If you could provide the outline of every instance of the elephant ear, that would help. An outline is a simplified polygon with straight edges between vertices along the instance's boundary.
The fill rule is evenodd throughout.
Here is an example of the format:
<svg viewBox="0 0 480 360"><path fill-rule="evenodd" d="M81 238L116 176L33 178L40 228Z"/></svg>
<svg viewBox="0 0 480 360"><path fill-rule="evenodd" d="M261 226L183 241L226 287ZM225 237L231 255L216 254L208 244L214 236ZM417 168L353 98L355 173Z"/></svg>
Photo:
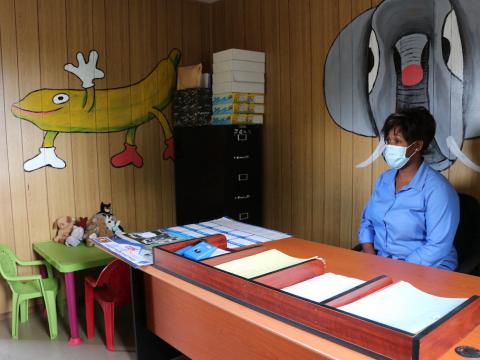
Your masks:
<svg viewBox="0 0 480 360"><path fill-rule="evenodd" d="M339 34L330 49L324 66L324 90L327 107L332 119L342 128L352 133L371 137L378 136L378 132L370 111L368 94L369 56L369 41L372 27L371 22L374 9L370 9L357 17L346 27Z"/></svg>
<svg viewBox="0 0 480 360"><path fill-rule="evenodd" d="M463 101L464 137L467 139L480 137L480 121L478 121L480 114L480 69L478 65L480 62L480 23L478 20L480 17L480 8L478 0L451 0L457 19L461 34L463 57Z"/></svg>

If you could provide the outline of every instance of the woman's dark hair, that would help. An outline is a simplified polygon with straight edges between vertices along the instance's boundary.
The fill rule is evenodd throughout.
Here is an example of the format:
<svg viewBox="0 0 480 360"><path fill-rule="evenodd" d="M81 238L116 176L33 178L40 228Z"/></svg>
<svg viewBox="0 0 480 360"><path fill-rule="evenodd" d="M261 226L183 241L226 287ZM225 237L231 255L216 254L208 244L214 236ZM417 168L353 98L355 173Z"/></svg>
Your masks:
<svg viewBox="0 0 480 360"><path fill-rule="evenodd" d="M410 144L418 140L423 140L422 154L426 150L433 139L435 135L436 125L434 118L428 110L423 107L416 107L414 108L404 109L390 115L386 120L381 132L385 138L392 129L398 129L408 143Z"/></svg>

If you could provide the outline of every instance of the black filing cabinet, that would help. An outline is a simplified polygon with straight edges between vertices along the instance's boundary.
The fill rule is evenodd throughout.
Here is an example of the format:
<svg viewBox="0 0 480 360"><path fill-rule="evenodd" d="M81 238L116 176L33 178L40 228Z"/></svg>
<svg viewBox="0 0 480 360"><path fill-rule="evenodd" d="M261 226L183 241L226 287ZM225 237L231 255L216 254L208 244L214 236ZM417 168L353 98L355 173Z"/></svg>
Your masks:
<svg viewBox="0 0 480 360"><path fill-rule="evenodd" d="M261 149L262 125L249 125L241 126L227 125L222 126L178 127L174 129L176 155L175 168L176 203L177 223L181 225L200 222L225 216L251 224L262 225L262 206L261 175L262 153Z"/></svg>

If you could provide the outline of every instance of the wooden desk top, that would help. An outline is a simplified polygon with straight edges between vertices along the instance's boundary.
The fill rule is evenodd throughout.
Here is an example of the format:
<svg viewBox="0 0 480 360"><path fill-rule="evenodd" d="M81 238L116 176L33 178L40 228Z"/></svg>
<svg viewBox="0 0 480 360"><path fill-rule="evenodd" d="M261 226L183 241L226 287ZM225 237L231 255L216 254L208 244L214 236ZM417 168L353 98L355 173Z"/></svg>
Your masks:
<svg viewBox="0 0 480 360"><path fill-rule="evenodd" d="M431 268L353 251L313 242L294 238L283 239L264 244L269 248L274 248L293 256L306 258L314 256L319 256L325 258L327 264L326 271L367 280L380 275L390 275L394 280L401 279L409 282L418 288L434 295L452 297L467 297L480 293L480 277L473 276ZM364 359L368 357L342 346L253 310L165 273L152 267L146 267L141 270L184 293L206 302L212 306L235 315L238 319L251 323L269 332L286 339L303 348L307 349L321 357L347 359ZM458 344L480 347L480 325ZM174 346L188 353L189 343L193 338L186 339L176 336ZM440 359L465 359L455 354L453 347Z"/></svg>

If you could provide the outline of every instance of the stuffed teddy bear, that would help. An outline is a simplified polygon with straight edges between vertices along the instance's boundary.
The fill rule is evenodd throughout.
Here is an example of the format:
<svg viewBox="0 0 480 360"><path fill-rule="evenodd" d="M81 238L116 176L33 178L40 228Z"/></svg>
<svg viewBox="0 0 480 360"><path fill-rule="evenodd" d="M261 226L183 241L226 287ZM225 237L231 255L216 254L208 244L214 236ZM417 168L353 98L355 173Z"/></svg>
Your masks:
<svg viewBox="0 0 480 360"><path fill-rule="evenodd" d="M74 219L70 216L64 216L55 220L52 227L56 231L53 241L70 246L78 246L82 239L84 230L82 228L74 225Z"/></svg>
<svg viewBox="0 0 480 360"><path fill-rule="evenodd" d="M52 229L56 230L55 234L52 240L58 243L65 244L65 241L72 231L73 227L73 221L72 217L68 216L64 216L55 220L52 226Z"/></svg>

